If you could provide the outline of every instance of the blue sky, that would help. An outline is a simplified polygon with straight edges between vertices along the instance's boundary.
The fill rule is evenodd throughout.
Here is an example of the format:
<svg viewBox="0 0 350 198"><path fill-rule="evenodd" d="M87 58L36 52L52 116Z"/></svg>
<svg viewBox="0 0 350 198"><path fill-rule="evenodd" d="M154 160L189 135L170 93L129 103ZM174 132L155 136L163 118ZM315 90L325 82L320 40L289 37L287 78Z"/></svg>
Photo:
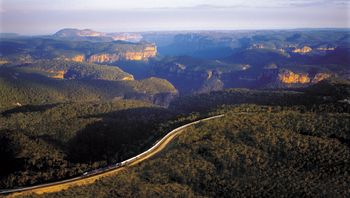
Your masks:
<svg viewBox="0 0 350 198"><path fill-rule="evenodd" d="M181 30L225 30L258 29L312 28L335 27L341 28L349 27L349 1L345 0L1 0L0 12L1 16L0 32L14 32L22 34L50 34L62 28L89 28L100 31L112 32L123 31Z"/></svg>

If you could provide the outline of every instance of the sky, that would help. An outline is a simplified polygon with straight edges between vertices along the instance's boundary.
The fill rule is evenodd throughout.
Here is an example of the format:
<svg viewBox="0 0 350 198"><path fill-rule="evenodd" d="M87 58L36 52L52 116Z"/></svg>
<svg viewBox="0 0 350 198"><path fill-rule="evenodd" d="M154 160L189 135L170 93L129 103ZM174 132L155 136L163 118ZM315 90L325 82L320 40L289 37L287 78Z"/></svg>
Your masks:
<svg viewBox="0 0 350 198"><path fill-rule="evenodd" d="M52 34L63 28L93 29L97 31L110 32L164 31L175 30L235 30L258 29L282 29L305 28L350 28L350 4L348 0L0 0L0 32L12 32L25 35Z"/></svg>

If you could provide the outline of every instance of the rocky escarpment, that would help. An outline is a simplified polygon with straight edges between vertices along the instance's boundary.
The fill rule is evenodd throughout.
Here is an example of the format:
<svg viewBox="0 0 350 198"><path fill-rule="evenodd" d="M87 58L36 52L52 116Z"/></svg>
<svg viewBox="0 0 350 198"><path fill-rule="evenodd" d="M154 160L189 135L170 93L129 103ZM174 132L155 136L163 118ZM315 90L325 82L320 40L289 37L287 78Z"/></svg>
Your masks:
<svg viewBox="0 0 350 198"><path fill-rule="evenodd" d="M59 79L64 79L64 74L65 76L66 71L62 70L50 70L48 71L49 75L50 78Z"/></svg>
<svg viewBox="0 0 350 198"><path fill-rule="evenodd" d="M95 80L118 81L133 81L134 79L133 75L129 74L130 73L125 72L118 67L114 66L113 67L104 65L100 65L87 63L79 63L71 61L67 62L59 60L53 61L37 61L31 64L25 65L27 66L20 68L29 72L34 72L46 76L50 78L58 79L77 80Z"/></svg>
<svg viewBox="0 0 350 198"><path fill-rule="evenodd" d="M61 56L57 58L54 59L57 60L62 60L66 61L79 62L84 62L85 60L85 55L81 54L77 55L71 56Z"/></svg>
<svg viewBox="0 0 350 198"><path fill-rule="evenodd" d="M314 72L300 71L294 71L290 69L284 69L286 68L279 69L275 68L277 69L267 69L260 75L255 83L257 87L267 87L271 88L282 87L305 87L319 82L329 78L333 76L335 74L320 71L315 73Z"/></svg>
<svg viewBox="0 0 350 198"><path fill-rule="evenodd" d="M331 74L327 73L322 73L324 72L317 73L313 76L309 76L311 75L307 73L300 73L294 72L290 70L282 70L278 75L278 80L284 84L304 84L317 83L323 80L327 79L331 77Z"/></svg>
<svg viewBox="0 0 350 198"><path fill-rule="evenodd" d="M146 61L150 58L155 57L157 54L157 49L155 45L149 45L151 46L147 46L142 49L138 50L137 49L120 52L110 53L105 53L95 54L90 56L87 61L91 63L112 63L120 60L137 61Z"/></svg>
<svg viewBox="0 0 350 198"><path fill-rule="evenodd" d="M112 63L117 61L121 59L120 55L118 54L109 54L103 53L101 54L95 54L89 57L88 62L93 63Z"/></svg>
<svg viewBox="0 0 350 198"><path fill-rule="evenodd" d="M284 70L278 74L278 77L279 81L285 84L303 84L310 83L311 80L310 79L307 73L295 73L292 71L288 70Z"/></svg>
<svg viewBox="0 0 350 198"><path fill-rule="evenodd" d="M317 73L312 80L312 83L317 83L323 80L327 79L331 77L331 74L327 73Z"/></svg>
<svg viewBox="0 0 350 198"><path fill-rule="evenodd" d="M292 51L295 53L303 54L310 53L312 50L312 48L308 46L305 46L301 48L297 48Z"/></svg>
<svg viewBox="0 0 350 198"><path fill-rule="evenodd" d="M85 56L83 55L75 55L77 56L73 56L71 59L70 57L70 61L79 62L81 62L85 61Z"/></svg>

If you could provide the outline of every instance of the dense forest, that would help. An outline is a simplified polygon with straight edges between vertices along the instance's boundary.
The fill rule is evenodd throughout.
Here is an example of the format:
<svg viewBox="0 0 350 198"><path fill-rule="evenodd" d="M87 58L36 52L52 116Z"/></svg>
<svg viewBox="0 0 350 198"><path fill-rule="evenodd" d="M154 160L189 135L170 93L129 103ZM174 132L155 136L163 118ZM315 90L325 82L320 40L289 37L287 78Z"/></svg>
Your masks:
<svg viewBox="0 0 350 198"><path fill-rule="evenodd" d="M168 105L169 101L173 96L177 95L177 91L173 85L166 80L152 77L140 80L134 80L132 76L117 67L111 67L104 65L98 65L86 63L80 63L64 61L38 61L32 64L0 66L0 109L6 109L13 108L19 105L43 105L53 103L90 101L106 101L122 99L138 99L164 106ZM52 73L56 73L61 71L65 74L60 79L52 78Z"/></svg>
<svg viewBox="0 0 350 198"><path fill-rule="evenodd" d="M115 176L102 179L94 184L82 187L77 187L53 194L43 195L43 197L240 197L245 196L258 197L265 196L282 197L348 197L350 194L348 181L350 180L349 170L350 150L349 144L350 116L349 112L331 113L326 111L320 112L307 112L293 108L285 108L269 106L247 105L234 105L223 108L226 114L223 118L199 124L188 129L175 140L166 150L156 157L137 166L130 168Z"/></svg>
<svg viewBox="0 0 350 198"><path fill-rule="evenodd" d="M177 98L171 102L169 109L182 113L187 112L207 112L214 109L223 104L254 104L276 106L286 107L295 106L303 107L309 110L323 108L327 108L335 112L342 111L350 111L349 107L347 102L340 102L350 97L350 83L348 80L338 79L329 79L331 80L326 80L307 88L271 90L267 89L263 90L261 89L257 90L247 89L229 89L207 93L193 95L183 96Z"/></svg>
<svg viewBox="0 0 350 198"><path fill-rule="evenodd" d="M6 166L1 172L1 184L2 188L30 185L76 176L86 171L124 160L146 149L171 129L182 124L210 115L225 113L225 118L205 124L198 125L179 137L167 150L158 157L112 178L107 178L91 186L75 188L57 195L73 196L100 193L99 196L133 196L160 195L165 196L169 193L184 193L195 196L203 195L222 196L232 191L231 195L245 194L249 192L256 196L263 192L268 194L288 192L288 188L297 188L299 195L306 195L321 187L323 180L335 181L334 191L345 192L339 183L349 176L344 171L348 169L350 134L350 105L340 99L349 97L349 87L346 81L331 81L324 84L339 87L333 93L327 95L327 100L323 93L319 91L322 84L300 91L286 91L230 90L204 95L180 97L167 109L140 101L122 100L111 102L99 102L61 103L42 105L28 105L2 111L0 116L1 138L2 149L1 154L6 162ZM276 176L285 187L286 191L281 191L278 186L269 186ZM121 185L116 192L108 192L114 185ZM312 180L313 186L304 185L307 177ZM334 169L333 173L323 171L328 167ZM150 191L150 186L154 186L157 192ZM127 174L131 179L127 181L123 179ZM325 193L334 192L327 189ZM256 180L262 183L251 183ZM290 185L295 180L295 186ZM163 175L168 172L172 174Z"/></svg>
<svg viewBox="0 0 350 198"><path fill-rule="evenodd" d="M164 125L162 130L160 123L164 123L175 116L165 109L146 103L138 101L127 100L118 102L96 103L70 103L35 106L25 106L2 112L0 119L0 127L1 155L4 161L4 167L1 171L1 188L29 185L71 177L82 173L87 170L92 169L125 159L139 152L164 134L169 127L175 124Z"/></svg>

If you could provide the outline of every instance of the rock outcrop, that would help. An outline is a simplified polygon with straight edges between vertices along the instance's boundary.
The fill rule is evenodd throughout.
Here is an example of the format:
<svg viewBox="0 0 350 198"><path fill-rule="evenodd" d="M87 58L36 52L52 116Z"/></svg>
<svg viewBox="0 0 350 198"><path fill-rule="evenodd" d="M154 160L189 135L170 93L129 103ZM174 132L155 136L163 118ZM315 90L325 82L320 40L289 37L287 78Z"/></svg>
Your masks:
<svg viewBox="0 0 350 198"><path fill-rule="evenodd" d="M72 57L61 57L56 59L61 59L62 61L62 59L66 61L80 62L84 62L85 60L85 56L81 54L80 55L76 55Z"/></svg>
<svg viewBox="0 0 350 198"><path fill-rule="evenodd" d="M66 72L63 70L58 70L56 71L52 70L47 71L52 75L48 76L51 78L58 79L64 79L64 76Z"/></svg>
<svg viewBox="0 0 350 198"><path fill-rule="evenodd" d="M71 61L78 62L83 62L85 60L85 56L83 55L77 55L73 57L72 56Z"/></svg>
<svg viewBox="0 0 350 198"><path fill-rule="evenodd" d="M317 83L323 80L327 79L331 77L331 74L327 73L317 73L314 77L312 81L312 83Z"/></svg>
<svg viewBox="0 0 350 198"><path fill-rule="evenodd" d="M152 57L155 57L157 55L157 51L156 46L152 45L154 46L148 46L144 48L145 49L140 52L126 52L124 57L126 61L127 60L136 60L140 61L143 60L147 60Z"/></svg>
<svg viewBox="0 0 350 198"><path fill-rule="evenodd" d="M295 53L305 54L308 53L312 51L312 48L308 46L304 46L303 48L297 48L292 51Z"/></svg>
<svg viewBox="0 0 350 198"><path fill-rule="evenodd" d="M101 54L95 54L89 57L88 62L93 63L110 63L115 62L119 60L120 60L120 55L118 54L107 54L105 53Z"/></svg>
<svg viewBox="0 0 350 198"><path fill-rule="evenodd" d="M135 80L133 76L131 75L132 76L127 76L122 78L123 81L128 81Z"/></svg>
<svg viewBox="0 0 350 198"><path fill-rule="evenodd" d="M292 71L288 70L284 70L278 74L279 80L281 82L285 84L305 84L314 83L314 84L331 77L331 74L327 73L316 73L315 76L311 77L313 76L310 77L308 73L296 73Z"/></svg>
<svg viewBox="0 0 350 198"><path fill-rule="evenodd" d="M278 77L281 82L285 84L303 84L310 83L311 80L310 79L308 75L309 74L303 73L295 73L289 70L284 70L283 72L279 73Z"/></svg>
<svg viewBox="0 0 350 198"><path fill-rule="evenodd" d="M112 63L121 60L141 61L146 61L150 58L154 57L157 55L157 51L156 46L152 45L154 46L147 46L143 49L139 51L134 51L118 52L110 54L110 53L95 54L89 57L88 62L93 63Z"/></svg>
<svg viewBox="0 0 350 198"><path fill-rule="evenodd" d="M113 40L129 41L136 42L140 41L142 39L142 35L135 33L110 33L112 34L107 34L107 36L111 36Z"/></svg>
<svg viewBox="0 0 350 198"><path fill-rule="evenodd" d="M0 59L0 65L10 63L6 60Z"/></svg>

